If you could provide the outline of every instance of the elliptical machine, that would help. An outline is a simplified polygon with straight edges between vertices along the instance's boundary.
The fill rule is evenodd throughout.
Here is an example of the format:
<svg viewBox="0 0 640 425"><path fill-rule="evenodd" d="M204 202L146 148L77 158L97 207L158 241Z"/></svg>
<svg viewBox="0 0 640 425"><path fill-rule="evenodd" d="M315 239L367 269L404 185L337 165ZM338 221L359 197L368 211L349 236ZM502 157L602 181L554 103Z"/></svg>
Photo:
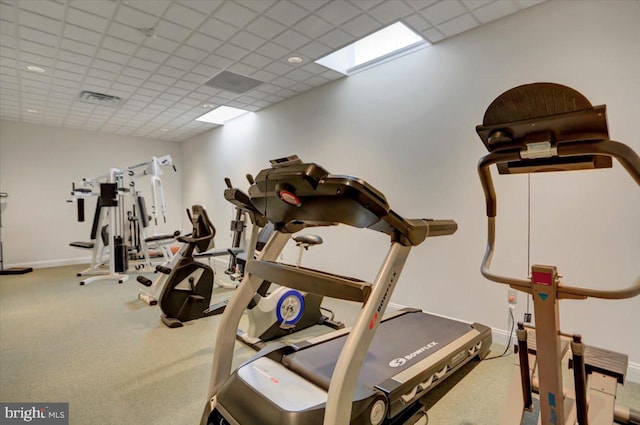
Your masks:
<svg viewBox="0 0 640 425"><path fill-rule="evenodd" d="M187 210L193 229L191 235L177 237L178 241L183 243L161 293L159 303L163 314L161 319L164 324L171 328L182 327L184 322L209 316L214 314L209 306L213 289L214 277L214 271L210 266L196 261L193 255L194 251L203 252L213 248L214 244L215 229L202 205L193 205L191 211Z"/></svg>

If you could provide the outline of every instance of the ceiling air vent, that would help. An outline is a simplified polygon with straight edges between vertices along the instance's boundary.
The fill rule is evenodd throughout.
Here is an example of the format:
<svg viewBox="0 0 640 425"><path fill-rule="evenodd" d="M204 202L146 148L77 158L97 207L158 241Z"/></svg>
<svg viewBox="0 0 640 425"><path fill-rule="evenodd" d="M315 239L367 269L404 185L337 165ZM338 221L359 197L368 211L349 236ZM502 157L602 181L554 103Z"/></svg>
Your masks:
<svg viewBox="0 0 640 425"><path fill-rule="evenodd" d="M116 107L122 102L122 98L116 96L100 93L89 91L82 91L79 96L79 100L83 102L103 106Z"/></svg>
<svg viewBox="0 0 640 425"><path fill-rule="evenodd" d="M222 71L205 83L205 85L235 93L240 94L244 93L258 86L264 82L228 71Z"/></svg>

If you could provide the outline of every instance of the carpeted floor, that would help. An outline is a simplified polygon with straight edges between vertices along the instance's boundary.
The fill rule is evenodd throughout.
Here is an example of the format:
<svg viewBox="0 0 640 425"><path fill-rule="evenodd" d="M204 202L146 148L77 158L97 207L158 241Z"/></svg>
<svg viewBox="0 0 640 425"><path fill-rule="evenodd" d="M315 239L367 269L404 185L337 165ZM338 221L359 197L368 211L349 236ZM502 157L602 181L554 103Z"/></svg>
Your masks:
<svg viewBox="0 0 640 425"><path fill-rule="evenodd" d="M57 268L40 269L24 276L0 276L0 402L70 402L70 424L124 425L128 424L181 425L197 425L206 399L214 339L219 319L215 317L189 322L184 328L170 329L160 323L160 308L148 306L137 299L138 286L133 275L124 285L109 281L98 282L82 287L75 275L83 266L69 266ZM473 363L432 392L429 399L430 424L489 425L498 423L513 363L513 355L500 359ZM338 319L350 324L357 313L358 304L328 300L324 303L335 311ZM640 410L640 384L630 384L619 392L619 401ZM318 327L297 334L297 338L309 337L331 329ZM237 363L253 353L236 343ZM230 290L217 290L215 298L220 299L230 294ZM494 343L492 355L501 353L504 348Z"/></svg>

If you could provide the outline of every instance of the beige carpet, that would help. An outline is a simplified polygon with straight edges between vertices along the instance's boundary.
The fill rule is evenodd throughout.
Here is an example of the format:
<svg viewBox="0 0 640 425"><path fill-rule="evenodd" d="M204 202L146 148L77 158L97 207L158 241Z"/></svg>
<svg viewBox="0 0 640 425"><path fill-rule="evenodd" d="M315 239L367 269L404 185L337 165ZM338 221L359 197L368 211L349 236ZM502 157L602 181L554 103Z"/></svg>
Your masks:
<svg viewBox="0 0 640 425"><path fill-rule="evenodd" d="M206 399L214 339L219 318L215 317L193 321L179 329L169 329L160 324L160 308L148 306L137 300L138 286L133 275L125 284L103 281L80 287L75 276L82 266L70 266L61 268L39 269L26 276L0 276L0 402L70 402L70 423L75 425L106 424L197 425ZM454 387L455 376L433 391L430 400L430 424L449 425L489 425L497 423L514 359L510 357L473 364L464 378ZM357 313L358 305L327 300L325 304L336 311L337 318L349 324ZM634 384L622 390L619 400L640 410L640 385ZM252 352L236 344L237 362L248 357ZM328 328L320 327L297 334L301 338L328 331ZM224 298L231 291L218 289L216 298ZM503 347L495 344L493 355L503 352Z"/></svg>

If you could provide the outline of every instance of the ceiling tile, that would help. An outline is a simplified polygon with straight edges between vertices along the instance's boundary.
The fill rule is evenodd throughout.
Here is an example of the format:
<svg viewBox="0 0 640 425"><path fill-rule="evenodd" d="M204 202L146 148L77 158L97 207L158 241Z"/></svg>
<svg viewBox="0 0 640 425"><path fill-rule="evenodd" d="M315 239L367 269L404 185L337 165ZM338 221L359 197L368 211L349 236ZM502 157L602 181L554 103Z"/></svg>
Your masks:
<svg viewBox="0 0 640 425"><path fill-rule="evenodd" d="M150 37L145 37L143 41L143 45L156 50L162 51L169 54L173 53L176 49L181 43L167 39L163 37L157 36L156 38Z"/></svg>
<svg viewBox="0 0 640 425"><path fill-rule="evenodd" d="M164 20L161 20L154 29L158 36L160 36L182 43L188 38L192 31L191 30Z"/></svg>
<svg viewBox="0 0 640 425"><path fill-rule="evenodd" d="M111 62L118 63L125 63L129 60L129 55L118 53L114 51L106 49L99 49L95 57Z"/></svg>
<svg viewBox="0 0 640 425"><path fill-rule="evenodd" d="M240 31L228 40L231 43L249 50L254 50L268 41L264 39L251 34L251 33L244 31Z"/></svg>
<svg viewBox="0 0 640 425"><path fill-rule="evenodd" d="M82 27L95 31L104 32L107 27L109 21L105 18L76 9L70 7L67 11L66 22Z"/></svg>
<svg viewBox="0 0 640 425"><path fill-rule="evenodd" d="M142 69L138 69L133 67L127 67L122 71L122 75L124 75L140 79L145 80L151 75L151 73ZM155 66L155 64L151 63L148 65Z"/></svg>
<svg viewBox="0 0 640 425"><path fill-rule="evenodd" d="M259 17L246 26L246 29L254 34L267 39L270 39L283 32L287 28L279 23L269 18L263 16L259 16Z"/></svg>
<svg viewBox="0 0 640 425"><path fill-rule="evenodd" d="M187 59L177 57L173 56L175 57L171 57L164 63L169 66L187 71L193 68L193 67L198 63Z"/></svg>
<svg viewBox="0 0 640 425"><path fill-rule="evenodd" d="M497 2L490 3L485 6L476 9L472 12L475 17L482 23L486 23L500 18L513 13L517 12L518 10L514 3L510 2L500 1L495 1Z"/></svg>
<svg viewBox="0 0 640 425"><path fill-rule="evenodd" d="M331 0L315 0L311 1L307 0L292 0L293 2L301 7L310 11L313 11L323 6Z"/></svg>
<svg viewBox="0 0 640 425"><path fill-rule="evenodd" d="M215 54L211 54L201 62L204 64L221 69L225 68L232 64L235 61Z"/></svg>
<svg viewBox="0 0 640 425"><path fill-rule="evenodd" d="M402 21L413 30L420 32L425 30L431 27L431 24L424 19L420 14L415 13L403 19Z"/></svg>
<svg viewBox="0 0 640 425"><path fill-rule="evenodd" d="M20 45L19 47L21 51L25 51L34 54L44 56L46 57L50 55L52 50L50 46L46 46L42 44L36 43L31 42L26 40L20 40Z"/></svg>
<svg viewBox="0 0 640 425"><path fill-rule="evenodd" d="M91 57L63 50L59 50L58 57L63 60L69 62L76 64L87 66L91 63Z"/></svg>
<svg viewBox="0 0 640 425"><path fill-rule="evenodd" d="M227 39L238 31L238 29L224 22L217 19L209 19L202 24L198 31L218 39L223 40Z"/></svg>
<svg viewBox="0 0 640 425"><path fill-rule="evenodd" d="M62 27L62 23L61 21L49 18L23 10L19 10L18 19L18 24L56 35L60 34Z"/></svg>
<svg viewBox="0 0 640 425"><path fill-rule="evenodd" d="M135 57L130 59L128 66L135 68L136 68L150 72L153 72L158 68L159 64L157 63Z"/></svg>
<svg viewBox="0 0 640 425"><path fill-rule="evenodd" d="M272 73L264 70L259 70L250 76L250 77L261 81L268 82L276 78L277 78L277 74Z"/></svg>
<svg viewBox="0 0 640 425"><path fill-rule="evenodd" d="M301 69L296 69L286 74L285 75L285 76L299 82L305 81L307 79L313 76L313 74L308 72Z"/></svg>
<svg viewBox="0 0 640 425"><path fill-rule="evenodd" d="M205 35L201 33L194 33L186 42L186 44L193 47L205 50L212 50L218 47L222 44L222 41L212 37Z"/></svg>
<svg viewBox="0 0 640 425"><path fill-rule="evenodd" d="M466 9L460 4L458 0L447 0L435 4L421 11L423 17L433 24L439 24L466 13Z"/></svg>
<svg viewBox="0 0 640 425"><path fill-rule="evenodd" d="M190 71L200 75L208 77L206 78L211 78L217 74L221 71L221 68L214 67L202 64L198 64Z"/></svg>
<svg viewBox="0 0 640 425"><path fill-rule="evenodd" d="M17 4L20 9L28 10L45 16L59 20L64 19L64 5L52 1L32 0L20 0Z"/></svg>
<svg viewBox="0 0 640 425"><path fill-rule="evenodd" d="M446 36L452 36L468 30L475 27L479 25L479 23L474 17L469 14L465 14L437 26Z"/></svg>
<svg viewBox="0 0 640 425"><path fill-rule="evenodd" d="M114 18L118 22L129 26L133 28L153 28L158 21L157 17L151 14L145 13L133 8L123 5L121 5L118 9Z"/></svg>
<svg viewBox="0 0 640 425"><path fill-rule="evenodd" d="M288 30L273 39L274 42L289 49L294 50L312 40L296 31L292 30Z"/></svg>
<svg viewBox="0 0 640 425"><path fill-rule="evenodd" d="M379 22L375 20L366 14L362 14L348 22L344 23L341 27L342 29L359 38L369 34L380 28Z"/></svg>
<svg viewBox="0 0 640 425"><path fill-rule="evenodd" d="M438 29L434 28L431 28L427 30L422 32L422 35L431 43L435 43L445 38L445 37Z"/></svg>
<svg viewBox="0 0 640 425"><path fill-rule="evenodd" d="M185 71L169 66L163 65L155 72L159 74L171 77L178 79L182 77L185 73Z"/></svg>
<svg viewBox="0 0 640 425"><path fill-rule="evenodd" d="M92 57L94 56L97 49L95 45L86 44L69 39L63 39L60 45L61 48L73 52Z"/></svg>
<svg viewBox="0 0 640 425"><path fill-rule="evenodd" d="M250 75L257 71L257 68L238 62L229 67L228 70L235 73L246 76Z"/></svg>
<svg viewBox="0 0 640 425"><path fill-rule="evenodd" d="M121 53L126 55L130 55L134 53L138 45L130 42L128 42L117 38L106 36L102 43L102 47L109 49L113 51Z"/></svg>
<svg viewBox="0 0 640 425"><path fill-rule="evenodd" d="M22 39L31 41L37 43L44 44L53 47L57 47L59 41L59 37L55 35L48 33L32 29L24 26L19 26L19 34Z"/></svg>
<svg viewBox="0 0 640 425"><path fill-rule="evenodd" d="M221 7L214 12L214 16L220 20L240 28L246 25L254 19L257 15L257 13L239 4L231 2L224 2Z"/></svg>
<svg viewBox="0 0 640 425"><path fill-rule="evenodd" d="M133 28L120 24L116 22L111 22L108 29L108 34L119 39L124 40L137 45L141 43L146 37L139 31Z"/></svg>
<svg viewBox="0 0 640 425"><path fill-rule="evenodd" d="M70 0L69 4L72 8L79 9L86 11L104 18L110 19L113 15L117 6L117 2L105 1L97 1L75 0Z"/></svg>
<svg viewBox="0 0 640 425"><path fill-rule="evenodd" d="M389 24L398 20L414 12L414 10L401 1L397 1L393 2L384 2L370 9L369 12L370 13L379 20L384 23Z"/></svg>
<svg viewBox="0 0 640 425"><path fill-rule="evenodd" d="M384 1L386 0L359 0L353 1L355 0L349 0L351 1L363 10L368 10L378 5Z"/></svg>
<svg viewBox="0 0 640 425"><path fill-rule="evenodd" d="M441 0L404 0L406 4L407 4L411 7L416 10L420 10L424 9L429 6L430 6ZM468 0L473 2L477 1L479 2L484 1L486 0ZM491 1L493 0L488 0Z"/></svg>
<svg viewBox="0 0 640 425"><path fill-rule="evenodd" d="M306 35L311 38L315 38L328 32L335 27L326 21L314 15L309 15L301 21L296 24L293 28L301 33Z"/></svg>
<svg viewBox="0 0 640 425"><path fill-rule="evenodd" d="M293 3L286 1L280 1L264 13L265 15L285 25L290 26L296 23L308 14L308 11Z"/></svg>
<svg viewBox="0 0 640 425"><path fill-rule="evenodd" d="M136 58L147 60L152 62L161 63L165 61L169 56L168 54L144 47L139 47L136 53Z"/></svg>
<svg viewBox="0 0 640 425"><path fill-rule="evenodd" d="M81 41L85 43L94 45L98 45L102 38L102 34L97 32L88 30L74 25L68 24L64 26L64 37L72 39L77 41Z"/></svg>
<svg viewBox="0 0 640 425"><path fill-rule="evenodd" d="M123 0L122 4L135 8L157 17L161 16L171 3L171 0Z"/></svg>
<svg viewBox="0 0 640 425"><path fill-rule="evenodd" d="M350 3L345 1L331 1L320 9L316 11L316 14L334 25L339 25L353 18L359 14L359 9L354 6Z"/></svg>
<svg viewBox="0 0 640 425"><path fill-rule="evenodd" d="M224 44L216 50L215 53L220 56L236 61L247 55L249 52L248 50L235 46L228 44Z"/></svg>
<svg viewBox="0 0 640 425"><path fill-rule="evenodd" d="M319 41L330 46L334 48L339 48L344 46L354 41L354 37L350 34L344 31L337 27L336 29L325 35L318 38Z"/></svg>
<svg viewBox="0 0 640 425"><path fill-rule="evenodd" d="M93 63L92 61L92 66L96 68L114 73L116 73L120 72L123 66L123 65L94 58Z"/></svg>
<svg viewBox="0 0 640 425"><path fill-rule="evenodd" d="M200 25L207 17L208 15L182 5L178 3L173 3L168 9L163 16L163 18L188 28L194 29ZM197 3L196 1L191 3Z"/></svg>
<svg viewBox="0 0 640 425"><path fill-rule="evenodd" d="M188 59L199 62L203 59L208 55L207 51L195 48L189 46L183 45L174 52L175 55Z"/></svg>
<svg viewBox="0 0 640 425"><path fill-rule="evenodd" d="M280 75L284 74L293 70L294 68L290 65L279 62L274 62L263 69L269 72L271 72L275 74Z"/></svg>
<svg viewBox="0 0 640 425"><path fill-rule="evenodd" d="M289 53L289 51L281 46L275 44L270 42L269 42L257 49L255 51L263 55L271 58L275 60L279 59Z"/></svg>
<svg viewBox="0 0 640 425"><path fill-rule="evenodd" d="M257 68L261 68L265 66L273 61L273 59L267 57L256 53L251 53L241 60L244 63Z"/></svg>
<svg viewBox="0 0 640 425"><path fill-rule="evenodd" d="M545 1L546 0L516 0L517 6L521 9L532 7L532 6L537 5Z"/></svg>
<svg viewBox="0 0 640 425"><path fill-rule="evenodd" d="M188 0L182 0L178 2L188 7L199 11L207 15L209 15L223 3L223 0L205 0L207 1L202 0L198 1Z"/></svg>
<svg viewBox="0 0 640 425"><path fill-rule="evenodd" d="M484 6L495 1L496 0L461 0L464 5L471 10Z"/></svg>
<svg viewBox="0 0 640 425"><path fill-rule="evenodd" d="M297 48L297 52L313 60L316 60L325 55L328 54L335 49L317 41L313 41L298 49Z"/></svg>

